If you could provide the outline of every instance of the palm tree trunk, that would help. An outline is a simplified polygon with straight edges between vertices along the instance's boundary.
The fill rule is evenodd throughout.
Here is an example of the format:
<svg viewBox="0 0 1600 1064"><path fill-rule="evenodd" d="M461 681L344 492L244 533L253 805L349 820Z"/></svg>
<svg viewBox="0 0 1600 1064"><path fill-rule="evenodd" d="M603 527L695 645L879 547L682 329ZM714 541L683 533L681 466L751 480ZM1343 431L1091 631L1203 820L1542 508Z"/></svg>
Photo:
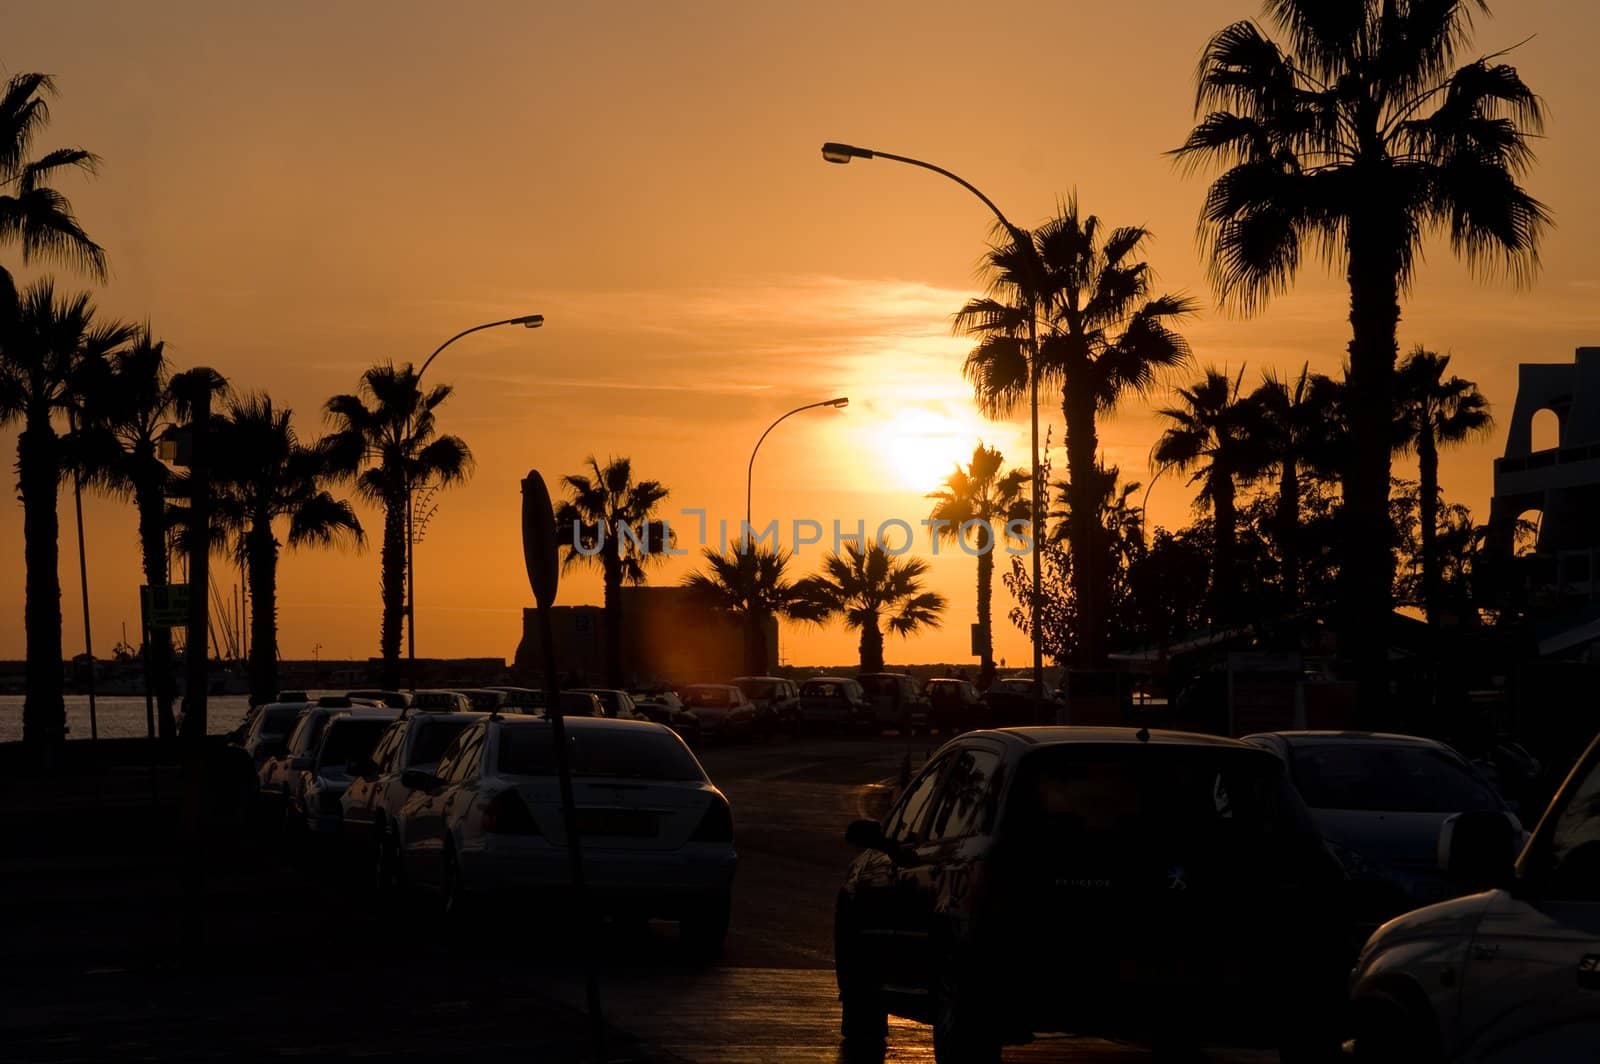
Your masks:
<svg viewBox="0 0 1600 1064"><path fill-rule="evenodd" d="M1355 723L1367 726L1381 719L1387 700L1388 623L1392 609L1393 531L1388 509L1393 381L1399 316L1398 287L1402 225L1368 211L1352 217L1348 235L1351 338L1347 395L1352 445L1342 484L1345 550L1341 572L1343 611L1341 641L1343 654L1352 662L1361 689L1359 702L1364 718Z"/></svg>
<svg viewBox="0 0 1600 1064"><path fill-rule="evenodd" d="M24 510L26 689L23 716L25 742L42 753L58 747L65 740L66 726L63 692L62 622L58 568L59 552L57 501L60 459L57 436L49 423L48 412L30 412L27 426L18 438L19 489Z"/></svg>
<svg viewBox="0 0 1600 1064"><path fill-rule="evenodd" d="M382 685L389 689L400 689L400 649L405 607L406 544L405 525L407 498L403 491L389 497L385 503L383 542L381 549L381 582L382 614L380 640L382 663ZM260 601L262 589L254 588L256 601Z"/></svg>
<svg viewBox="0 0 1600 1064"><path fill-rule="evenodd" d="M1438 465L1438 452L1431 425L1424 424L1419 432L1417 443L1419 462L1419 516L1421 547L1423 606L1427 622L1437 625L1441 594L1440 561L1437 551L1437 537L1439 502Z"/></svg>
<svg viewBox="0 0 1600 1064"><path fill-rule="evenodd" d="M745 620L747 633L746 650L746 670L749 675L766 675L768 671L768 651L765 634L766 616L756 611L748 611Z"/></svg>
<svg viewBox="0 0 1600 1064"><path fill-rule="evenodd" d="M861 627L859 646L860 669L864 673L882 672L884 667L883 651L884 641L877 616L873 615L865 620Z"/></svg>
<svg viewBox="0 0 1600 1064"><path fill-rule="evenodd" d="M1070 384L1063 405L1068 465L1068 530L1071 584L1075 600L1077 627L1072 644L1072 665L1081 668L1099 668L1105 664L1105 609L1108 568L1106 560L1096 555L1095 530L1099 523L1099 478L1094 396ZM1067 378L1082 381L1084 373Z"/></svg>
<svg viewBox="0 0 1600 1064"><path fill-rule="evenodd" d="M987 549L977 557L977 622L979 630L979 646L980 662L979 687L984 690L991 684L995 671L993 657L991 619L992 614L993 550L996 544L992 534Z"/></svg>
<svg viewBox="0 0 1600 1064"><path fill-rule="evenodd" d="M608 687L619 688L623 687L622 664L622 626L620 594L622 582L622 563L617 551L617 545L608 545L603 552L605 647L605 663Z"/></svg>
<svg viewBox="0 0 1600 1064"><path fill-rule="evenodd" d="M1301 594L1299 544L1300 497L1297 465L1293 455L1284 458L1280 472L1279 499L1277 513L1277 530L1281 567L1281 583L1285 611L1298 610Z"/></svg>
<svg viewBox="0 0 1600 1064"><path fill-rule="evenodd" d="M1224 627L1238 620L1238 583L1234 575L1237 534L1237 516L1234 485L1231 472L1213 466L1210 488L1213 506L1214 544L1213 572L1211 592L1211 611L1214 623Z"/></svg>
<svg viewBox="0 0 1600 1064"><path fill-rule="evenodd" d="M160 487L151 480L143 479L135 487L135 498L138 515L138 530L145 581L150 587L165 586L169 581L166 534L166 504ZM146 631L144 635L150 675L147 679L157 706L158 734L164 741L176 738L177 730L173 709L176 696L176 682L172 666L173 657L170 630L163 628Z"/></svg>
<svg viewBox="0 0 1600 1064"><path fill-rule="evenodd" d="M250 587L252 591L250 617L251 643L249 662L249 682L251 703L257 705L272 701L277 695L276 594L276 567L278 547L272 533L270 519L257 515L246 535L245 547Z"/></svg>

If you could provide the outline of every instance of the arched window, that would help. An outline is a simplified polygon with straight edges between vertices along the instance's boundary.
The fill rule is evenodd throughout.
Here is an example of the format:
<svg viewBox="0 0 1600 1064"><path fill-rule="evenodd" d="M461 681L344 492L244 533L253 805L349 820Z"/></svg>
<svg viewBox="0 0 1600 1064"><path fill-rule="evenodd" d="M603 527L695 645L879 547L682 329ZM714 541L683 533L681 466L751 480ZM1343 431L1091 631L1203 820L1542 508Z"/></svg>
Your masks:
<svg viewBox="0 0 1600 1064"><path fill-rule="evenodd" d="M1535 452L1556 448L1560 445L1560 418L1553 409L1545 408L1536 412L1533 417L1531 427L1531 449Z"/></svg>

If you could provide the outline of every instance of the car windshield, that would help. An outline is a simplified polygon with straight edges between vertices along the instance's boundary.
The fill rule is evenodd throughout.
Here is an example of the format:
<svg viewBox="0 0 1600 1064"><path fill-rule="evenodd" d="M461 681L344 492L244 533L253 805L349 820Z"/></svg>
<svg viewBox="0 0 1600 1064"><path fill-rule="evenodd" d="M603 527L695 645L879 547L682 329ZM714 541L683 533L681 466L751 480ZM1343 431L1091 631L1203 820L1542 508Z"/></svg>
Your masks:
<svg viewBox="0 0 1600 1064"><path fill-rule="evenodd" d="M733 692L725 688L715 687L689 688L685 695L684 700L686 704L692 707L721 708L732 706L735 702Z"/></svg>
<svg viewBox="0 0 1600 1064"><path fill-rule="evenodd" d="M1291 762L1294 782L1310 808L1373 811L1442 813L1501 810L1501 803L1489 786L1448 754L1430 747L1395 744L1369 743L1353 744L1311 743L1292 745Z"/></svg>
<svg viewBox="0 0 1600 1064"><path fill-rule="evenodd" d="M736 683L747 697L753 700L758 699L770 699L776 697L778 692L778 681L772 680L741 680Z"/></svg>
<svg viewBox="0 0 1600 1064"><path fill-rule="evenodd" d="M801 697L826 698L840 698L845 697L845 690L843 685L829 681L809 681L801 686Z"/></svg>
<svg viewBox="0 0 1600 1064"><path fill-rule="evenodd" d="M454 720L441 720L422 722L417 725L420 730L412 746L407 766L437 763L445 749L468 724L473 723L469 718Z"/></svg>
<svg viewBox="0 0 1600 1064"><path fill-rule="evenodd" d="M629 727L572 729L568 735L571 770L574 776L648 779L668 781L703 781L706 777L695 759L676 737L653 726L641 725ZM521 726L501 728L498 767L502 774L548 776L556 773L550 727Z"/></svg>
<svg viewBox="0 0 1600 1064"><path fill-rule="evenodd" d="M329 732L324 743L319 761L322 766L345 765L370 755L379 739L391 722L385 719L340 719Z"/></svg>

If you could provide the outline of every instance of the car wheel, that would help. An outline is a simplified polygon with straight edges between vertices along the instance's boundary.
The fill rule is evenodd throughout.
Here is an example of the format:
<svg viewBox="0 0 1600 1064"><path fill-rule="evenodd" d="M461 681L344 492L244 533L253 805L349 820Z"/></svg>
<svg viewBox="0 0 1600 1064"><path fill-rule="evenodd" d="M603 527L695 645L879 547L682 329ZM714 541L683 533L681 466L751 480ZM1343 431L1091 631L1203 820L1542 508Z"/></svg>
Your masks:
<svg viewBox="0 0 1600 1064"><path fill-rule="evenodd" d="M857 932L848 924L846 907L841 903L835 910L835 969L841 1007L840 1034L845 1045L847 1058L881 1057L887 1037L887 1010L880 993L868 977L858 958Z"/></svg>
<svg viewBox="0 0 1600 1064"><path fill-rule="evenodd" d="M732 900L725 894L705 901L680 919L680 936L691 954L698 959L711 960L721 955L729 927Z"/></svg>
<svg viewBox="0 0 1600 1064"><path fill-rule="evenodd" d="M971 991L970 985L948 970L942 977L938 988L933 1036L935 1061L939 1064L1000 1064L1002 1039L991 1010Z"/></svg>
<svg viewBox="0 0 1600 1064"><path fill-rule="evenodd" d="M1441 1058L1431 1019L1399 1000L1383 997L1366 999L1356 1003L1354 1009L1354 1059L1362 1064L1399 1064L1403 1062L1431 1062ZM1279 1057L1287 1064L1316 1058L1300 1055L1297 1048L1285 1047Z"/></svg>

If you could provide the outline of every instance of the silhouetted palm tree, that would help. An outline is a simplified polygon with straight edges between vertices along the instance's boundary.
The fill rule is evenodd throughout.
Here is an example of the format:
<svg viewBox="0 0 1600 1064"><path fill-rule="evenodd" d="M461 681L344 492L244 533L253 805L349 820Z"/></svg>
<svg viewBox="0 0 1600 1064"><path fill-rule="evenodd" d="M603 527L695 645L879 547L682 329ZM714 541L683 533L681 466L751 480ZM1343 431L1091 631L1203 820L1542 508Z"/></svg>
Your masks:
<svg viewBox="0 0 1600 1064"><path fill-rule="evenodd" d="M878 543L864 549L856 543L846 543L844 553L831 553L824 558L820 574L803 579L798 587L802 603L793 613L799 619L822 623L839 616L848 628L859 630L860 669L864 672L883 671L884 624L891 633L906 637L928 628L938 628L947 602L942 595L924 589L923 580L929 568L922 558L892 556Z"/></svg>
<svg viewBox="0 0 1600 1064"><path fill-rule="evenodd" d="M1186 362L1190 349L1173 324L1198 309L1192 299L1152 294L1153 270L1139 257L1150 234L1140 226L1104 230L1097 216L1081 216L1075 196L1062 205L1057 216L1031 234L1044 277L1036 282L1028 251L1010 240L992 249L987 260L991 295L971 301L956 315L955 330L979 338L963 367L983 408L990 415L1010 413L1028 399L1031 352L1027 349L1028 317L1037 314L1038 368L1041 385L1063 390L1068 482L1081 485L1082 496L1073 500L1069 548L1082 560L1094 549L1094 498L1089 494L1098 460L1097 413L1112 410L1129 391L1144 395L1154 384L1159 370ZM1073 578L1082 631L1074 644L1075 664L1092 667L1103 665L1106 637L1107 574L1105 565L1074 565Z"/></svg>
<svg viewBox="0 0 1600 1064"><path fill-rule="evenodd" d="M87 417L103 441L95 450L93 476L98 485L134 503L138 517L138 533L145 584L161 587L169 583L168 533L171 526L166 509L173 475L157 455L158 443L176 421L173 396L169 388L170 370L162 341L153 338L148 323L136 332L129 345L112 356L106 381L85 397ZM170 632L163 628L150 631L146 637L149 669L152 676L161 736L165 739L176 735L173 707L175 695Z"/></svg>
<svg viewBox="0 0 1600 1064"><path fill-rule="evenodd" d="M625 582L636 586L645 582L647 566L659 560L671 544L664 524L655 518L657 506L668 497L669 490L657 480L634 481L629 458L611 458L603 468L592 455L587 460L590 474L569 475L562 479L572 497L556 508L557 541L568 550L563 565L593 564L599 567L603 576L607 683L613 687L623 687L621 588Z"/></svg>
<svg viewBox="0 0 1600 1064"><path fill-rule="evenodd" d="M1374 705L1380 705L1393 561L1388 509L1391 414L1401 296L1412 279L1421 242L1429 233L1448 232L1453 248L1475 266L1492 265L1497 257L1520 280L1537 268L1537 245L1549 214L1518 182L1533 160L1528 138L1542 127L1541 104L1514 69L1489 55L1452 70L1483 0L1272 0L1266 10L1289 44L1282 48L1254 21L1239 21L1218 32L1207 44L1198 74L1197 125L1175 154L1186 166L1227 166L1209 190L1198 227L1209 252L1211 277L1224 303L1250 314L1290 284L1307 252L1345 270L1350 291L1348 412L1352 437L1343 490L1346 530L1344 636Z"/></svg>
<svg viewBox="0 0 1600 1064"><path fill-rule="evenodd" d="M131 337L133 328L120 322L94 323L95 308L86 293L58 297L49 278L37 282L19 294L12 285L10 275L0 272L0 425L23 424L16 444L19 493L23 508L25 582L26 692L24 707L24 741L51 747L64 739L66 726L63 693L57 490L70 456L69 442L57 433L56 416L80 412L84 381L97 370L103 374L107 356Z"/></svg>
<svg viewBox="0 0 1600 1064"><path fill-rule="evenodd" d="M1248 400L1257 417L1252 443L1254 452L1252 465L1263 475L1276 477L1278 498L1272 533L1279 552L1281 586L1287 608L1297 608L1301 592L1300 531L1301 474L1329 460L1339 419L1334 412L1341 386L1327 376L1310 374L1307 363L1296 377L1286 379L1269 370Z"/></svg>
<svg viewBox="0 0 1600 1064"><path fill-rule="evenodd" d="M1027 519L1030 509L1028 471L1018 470L1002 473L1003 457L1000 451L979 442L966 469L958 467L946 478L945 486L927 497L936 501L930 513L931 531L940 540L962 546L977 553L977 620L980 663L979 686L986 689L994 678L992 627L992 590L995 553L1010 536L1006 527L1012 520Z"/></svg>
<svg viewBox="0 0 1600 1064"><path fill-rule="evenodd" d="M24 264L41 257L79 268L100 280L106 276L105 251L88 237L77 221L67 198L49 183L62 171L74 169L93 174L98 161L94 155L81 149L54 149L34 157L33 140L50 119L47 98L56 91L52 77L38 73L22 73L11 76L0 91L0 243L19 243Z"/></svg>
<svg viewBox="0 0 1600 1064"><path fill-rule="evenodd" d="M1438 546L1440 491L1438 476L1439 449L1463 443L1486 434L1494 424L1487 401L1471 380L1446 375L1451 357L1423 349L1419 344L1401 362L1396 371L1395 406L1402 451L1416 450L1419 468L1418 518L1421 549L1422 597L1428 621L1436 623L1440 600L1442 566Z"/></svg>
<svg viewBox="0 0 1600 1064"><path fill-rule="evenodd" d="M1157 467L1171 467L1183 472L1194 470L1190 481L1201 485L1197 503L1212 510L1214 529L1214 554L1211 591L1213 618L1221 624L1234 620L1230 606L1237 590L1234 584L1237 531L1236 478L1249 469L1250 430L1253 411L1239 393L1243 372L1233 378L1211 367L1197 384L1176 390L1181 404L1158 411L1171 424L1158 439L1151 456Z"/></svg>
<svg viewBox="0 0 1600 1064"><path fill-rule="evenodd" d="M768 548L742 540L721 551L708 547L701 550L707 566L705 571L692 573L681 584L709 607L724 611L745 621L748 634L745 669L751 675L762 675L768 670L768 650L765 637L765 625L768 619L789 616L799 602L795 582L788 579L787 568L792 556L789 552ZM746 546L754 546L753 552L746 551Z"/></svg>
<svg viewBox="0 0 1600 1064"><path fill-rule="evenodd" d="M302 445L291 423L291 410L276 407L268 396L261 393L231 398L225 412L214 420L212 461L213 506L217 524L231 536L233 549L243 558L251 595L250 693L252 705L271 701L277 695L276 582L279 546L273 523L283 517L288 523L285 541L288 547L333 545L345 540L358 545L365 539L358 519L348 503L335 498L325 487L336 477L327 450L318 445Z"/></svg>
<svg viewBox="0 0 1600 1064"><path fill-rule="evenodd" d="M334 430L323 442L335 472L354 477L358 495L384 510L384 526L380 560L382 612L380 638L385 687L400 687L400 644L406 608L407 518L412 493L431 485L443 487L465 482L474 464L468 444L456 435L438 435L434 411L452 392L450 385L439 385L423 393L413 366L385 363L372 366L362 375L359 393L334 396L326 405L326 416Z"/></svg>

